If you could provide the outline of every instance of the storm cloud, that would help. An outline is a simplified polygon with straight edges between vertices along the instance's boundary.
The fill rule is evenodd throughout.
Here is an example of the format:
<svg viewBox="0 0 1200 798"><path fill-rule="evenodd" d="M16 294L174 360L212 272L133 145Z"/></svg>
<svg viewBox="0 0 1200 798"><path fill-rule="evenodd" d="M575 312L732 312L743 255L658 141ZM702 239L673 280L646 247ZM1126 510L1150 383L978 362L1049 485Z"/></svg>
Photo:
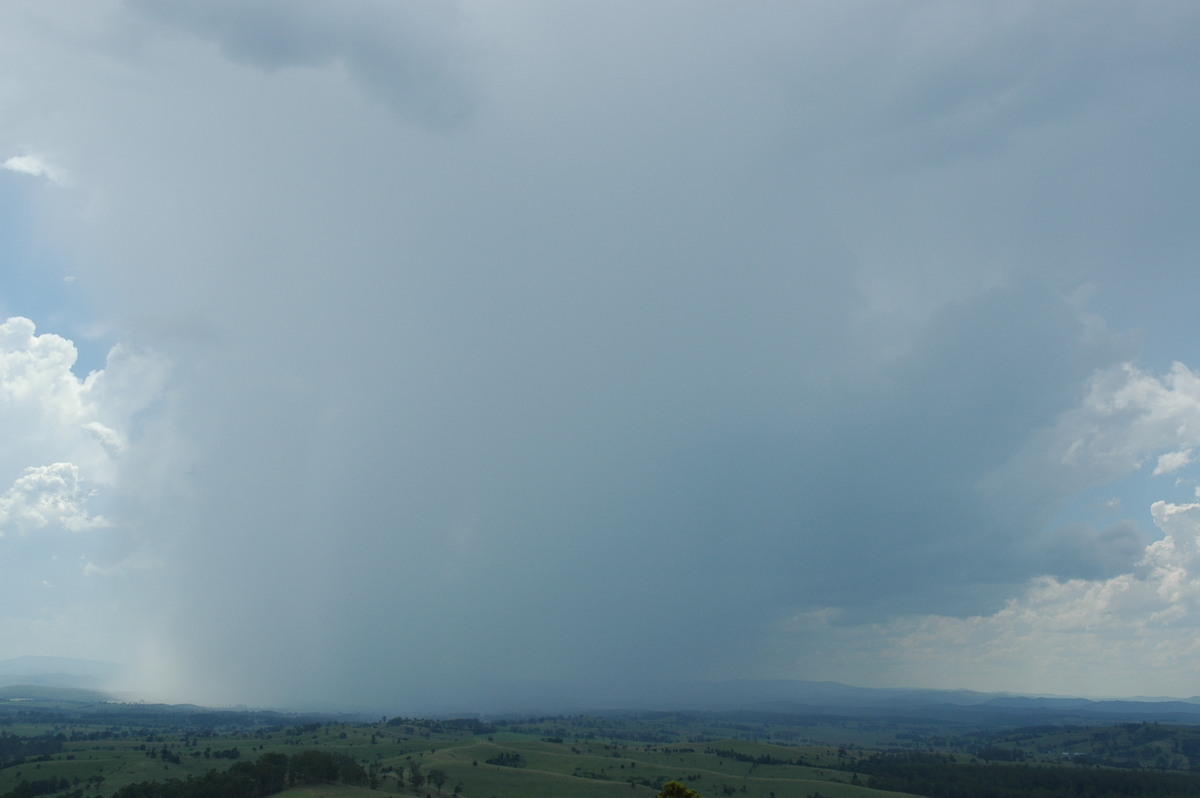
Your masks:
<svg viewBox="0 0 1200 798"><path fill-rule="evenodd" d="M1081 607L1123 577L1163 585L1164 539L1183 539L1191 510L1159 510L1196 500L1196 335L1188 308L1196 248L1196 47L1200 15L1189 6L936 4L402 4L353 2L11 4L0 15L2 70L14 78L0 98L0 199L33 221L10 232L0 306L8 318L1 357L41 351L56 378L28 389L70 414L30 418L5 371L0 567L35 572L51 548L74 566L61 572L104 600L87 624L115 630L112 644L47 631L43 610L70 624L80 610L66 599L16 611L5 621L7 653L129 660L147 694L211 702L408 707L462 703L505 685L771 677L919 683L923 656L948 663L936 684L1041 690L1054 669L1025 667L1037 646L998 654L1008 608ZM16 512L36 488L61 499L34 552ZM1131 694L1148 650L1129 647L1091 690ZM121 385L109 412L81 410L89 385ZM1181 691L1199 673L1182 652L1160 667ZM87 376L70 342L114 351ZM1144 605L1130 602L1106 635L1127 632Z"/></svg>

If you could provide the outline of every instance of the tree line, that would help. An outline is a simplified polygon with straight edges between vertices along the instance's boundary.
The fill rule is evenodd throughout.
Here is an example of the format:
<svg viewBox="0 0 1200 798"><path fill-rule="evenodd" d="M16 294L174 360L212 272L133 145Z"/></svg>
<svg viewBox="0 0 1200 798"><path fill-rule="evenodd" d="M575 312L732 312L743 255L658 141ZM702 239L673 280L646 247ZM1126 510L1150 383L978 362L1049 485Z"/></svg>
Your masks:
<svg viewBox="0 0 1200 798"><path fill-rule="evenodd" d="M368 775L362 766L348 755L311 750L305 750L290 757L281 753L264 753L255 762L239 761L226 771L213 770L203 776L184 779L171 779L165 782L149 781L131 784L119 789L113 794L113 798L210 798L217 795L226 798L265 798L297 784L339 783L353 785L367 784Z"/></svg>
<svg viewBox="0 0 1200 798"><path fill-rule="evenodd" d="M868 777L867 785L875 789L910 793L938 798L1050 798L1067 795L1078 798L1190 798L1200 794L1200 776L1188 773L1040 765L959 763L944 755L915 752L877 754L855 763L851 769Z"/></svg>
<svg viewBox="0 0 1200 798"><path fill-rule="evenodd" d="M0 732L0 769L22 764L28 759L38 757L48 757L52 754L56 754L62 751L66 737L60 733L53 735L46 735L35 737L23 737L6 732Z"/></svg>

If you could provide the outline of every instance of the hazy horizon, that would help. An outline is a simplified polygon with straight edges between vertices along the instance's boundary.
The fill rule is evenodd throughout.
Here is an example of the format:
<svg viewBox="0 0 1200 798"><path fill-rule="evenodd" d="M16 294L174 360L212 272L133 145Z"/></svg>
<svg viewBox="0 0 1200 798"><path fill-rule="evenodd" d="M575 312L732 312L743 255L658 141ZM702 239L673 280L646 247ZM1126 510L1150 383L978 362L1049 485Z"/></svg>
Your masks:
<svg viewBox="0 0 1200 798"><path fill-rule="evenodd" d="M750 678L1094 696L1200 695L1200 321L1196 320L1200 7L1185 3L638 3L104 0L50 4L21 0L0 6L0 578L0 660L29 654L125 662L147 699L227 705L449 702L510 683L642 684Z"/></svg>
<svg viewBox="0 0 1200 798"><path fill-rule="evenodd" d="M202 704L204 709L271 712L439 717L452 715L571 714L600 712L725 711L763 711L779 713L822 711L861 714L865 712L892 713L961 707L965 712L1006 699L1035 702L1000 705L1036 713L1062 711L1061 702L1070 702L1073 709L1104 713L1121 712L1142 718L1155 716L1155 705L1166 706L1157 712L1177 713L1179 704L1194 704L1200 716L1200 696L1129 695L1109 696L982 691L950 687L914 687L903 685L864 687L835 680L815 681L792 679L733 679L718 681L638 683L576 683L566 682L479 684L471 691L425 700L409 698L401 702L365 696L349 704L328 701L316 690L298 703L283 705L250 701L233 704ZM0 690L62 690L62 700L84 700L84 694L104 695L109 700L141 704L158 702L147 698L121 671L126 669L118 663L71 658L22 656L0 661ZM1119 710L1104 702L1116 702L1128 708ZM1099 703L1075 705L1077 701Z"/></svg>

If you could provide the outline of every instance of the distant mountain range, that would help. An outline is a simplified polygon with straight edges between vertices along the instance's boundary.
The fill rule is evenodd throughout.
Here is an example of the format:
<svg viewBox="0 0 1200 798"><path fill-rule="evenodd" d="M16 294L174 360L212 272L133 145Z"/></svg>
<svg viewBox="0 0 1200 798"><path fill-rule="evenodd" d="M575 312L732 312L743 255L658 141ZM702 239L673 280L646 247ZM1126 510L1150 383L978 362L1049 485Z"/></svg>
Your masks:
<svg viewBox="0 0 1200 798"><path fill-rule="evenodd" d="M405 708L406 712L436 716L468 713L483 715L566 714L627 711L690 711L757 713L776 715L888 719L907 722L958 723L986 726L1011 726L1063 723L1158 722L1200 724L1200 697L1093 700L1085 698L951 690L858 687L830 681L766 680L735 680L718 682L681 682L652 685L543 683L496 687L457 702ZM0 661L0 702L18 687L26 697L58 696L67 701L97 700L105 688L122 670L114 663L56 657L20 657ZM364 711L367 707L342 708L327 705L327 711ZM123 695L119 700L137 700L136 696Z"/></svg>
<svg viewBox="0 0 1200 798"><path fill-rule="evenodd" d="M112 663L81 659L50 657L23 656L0 661L0 686L26 685L33 686L92 689L102 689L120 672L120 666Z"/></svg>
<svg viewBox="0 0 1200 798"><path fill-rule="evenodd" d="M1074 697L1036 696L956 690L857 687L832 681L765 680L738 680L647 685L597 685L537 684L491 690L485 698L451 707L428 706L426 712L468 712L500 714L564 714L623 711L675 711L742 712L778 715L889 719L908 722L962 723L987 726L1035 725L1045 723L1089 723L1153 721L1200 724L1200 699L1144 698L1121 700L1095 700Z"/></svg>
<svg viewBox="0 0 1200 798"><path fill-rule="evenodd" d="M1077 720L1081 723L1154 720L1166 722L1200 723L1200 699L1144 698L1121 700L1095 700L1074 697L1032 696L959 690L947 690L857 687L836 682L817 682L778 680L741 680L685 684L665 689L658 697L664 707L772 712L770 713L833 715L992 724L1035 724Z"/></svg>

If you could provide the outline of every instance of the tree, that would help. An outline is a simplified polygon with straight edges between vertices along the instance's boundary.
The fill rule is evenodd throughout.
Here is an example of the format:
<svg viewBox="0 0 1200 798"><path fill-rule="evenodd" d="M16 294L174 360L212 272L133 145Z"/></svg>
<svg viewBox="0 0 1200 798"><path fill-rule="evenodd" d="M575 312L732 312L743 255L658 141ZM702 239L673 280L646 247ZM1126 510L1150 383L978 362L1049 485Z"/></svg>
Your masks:
<svg viewBox="0 0 1200 798"><path fill-rule="evenodd" d="M666 783L657 798L701 798L700 794L696 791L688 788L683 784L677 781L671 781Z"/></svg>
<svg viewBox="0 0 1200 798"><path fill-rule="evenodd" d="M362 784L367 782L368 777L366 771L350 756L343 754L335 754L314 750L307 750L290 757L290 773L292 781L304 784L331 783Z"/></svg>
<svg viewBox="0 0 1200 798"><path fill-rule="evenodd" d="M447 774L441 769L431 769L428 774L428 781L433 784L440 795L442 786L447 782Z"/></svg>
<svg viewBox="0 0 1200 798"><path fill-rule="evenodd" d="M414 762L409 768L409 774L408 778L410 785L414 791L418 791L423 785L426 779L425 775L421 771L421 767L419 762Z"/></svg>
<svg viewBox="0 0 1200 798"><path fill-rule="evenodd" d="M261 794L268 795L283 791L285 787L289 768L289 761L286 755L279 753L265 753L260 755L256 763L255 778Z"/></svg>
<svg viewBox="0 0 1200 798"><path fill-rule="evenodd" d="M326 752L314 750L306 750L292 756L290 760L290 774L292 781L304 784L333 783L338 780L338 762Z"/></svg>

